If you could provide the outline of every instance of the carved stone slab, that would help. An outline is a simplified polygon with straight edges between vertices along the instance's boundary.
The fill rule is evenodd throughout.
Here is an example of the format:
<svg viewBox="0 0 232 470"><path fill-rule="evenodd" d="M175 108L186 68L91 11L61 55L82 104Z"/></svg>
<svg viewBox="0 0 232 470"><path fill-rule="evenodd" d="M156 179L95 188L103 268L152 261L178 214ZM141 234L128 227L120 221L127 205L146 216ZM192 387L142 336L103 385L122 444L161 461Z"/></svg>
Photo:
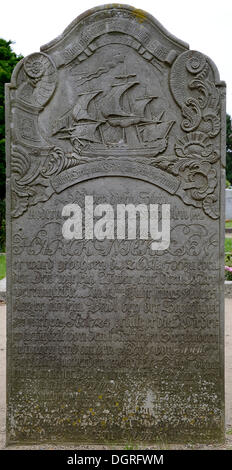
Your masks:
<svg viewBox="0 0 232 470"><path fill-rule="evenodd" d="M7 113L7 225L8 232L7 316L7 442L12 443L47 441L85 443L129 442L188 442L224 440L223 256L225 133L225 87L213 62L201 53L189 50L188 45L168 33L156 20L146 13L128 6L106 5L89 11L77 18L59 37L24 59L15 68L11 83L6 87ZM62 206L71 203L84 207L85 195L92 195L96 204L171 204L171 244L165 251L151 251L150 240L65 240L62 235Z"/></svg>

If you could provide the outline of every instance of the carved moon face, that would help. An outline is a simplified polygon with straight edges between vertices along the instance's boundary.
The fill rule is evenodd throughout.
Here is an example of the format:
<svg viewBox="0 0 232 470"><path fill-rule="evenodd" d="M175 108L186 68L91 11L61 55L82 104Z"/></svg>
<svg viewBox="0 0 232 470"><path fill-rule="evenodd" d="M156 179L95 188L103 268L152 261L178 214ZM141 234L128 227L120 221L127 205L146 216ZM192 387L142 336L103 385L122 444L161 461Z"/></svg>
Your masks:
<svg viewBox="0 0 232 470"><path fill-rule="evenodd" d="M195 51L191 52L190 50L189 54L190 56L186 62L186 67L189 72L193 74L197 74L197 73L201 72L206 63L206 58L200 53Z"/></svg>

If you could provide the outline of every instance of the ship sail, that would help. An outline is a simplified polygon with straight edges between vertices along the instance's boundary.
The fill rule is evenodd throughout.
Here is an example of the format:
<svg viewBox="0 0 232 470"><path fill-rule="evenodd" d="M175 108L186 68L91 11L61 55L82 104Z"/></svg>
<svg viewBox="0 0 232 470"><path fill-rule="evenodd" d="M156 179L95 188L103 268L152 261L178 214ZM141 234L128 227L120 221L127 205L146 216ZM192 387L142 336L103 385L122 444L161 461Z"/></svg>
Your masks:
<svg viewBox="0 0 232 470"><path fill-rule="evenodd" d="M97 90L99 91L92 91L83 93L78 96L76 104L73 109L72 114L73 119L76 121L83 120L87 120L91 121L95 120L88 112L88 106L91 100L97 96L102 90Z"/></svg>
<svg viewBox="0 0 232 470"><path fill-rule="evenodd" d="M145 111L145 109L147 105L153 98L153 97L147 97L142 98L137 98L133 104L133 110L135 114L139 116L144 117Z"/></svg>
<svg viewBox="0 0 232 470"><path fill-rule="evenodd" d="M57 134L58 139L69 140L71 144L79 154L86 157L106 156L113 155L117 155L120 153L127 156L135 156L139 153L140 156L148 157L157 155L165 150L168 143L167 136L175 121L164 122L163 118L163 111L159 116L154 117L150 109L146 117L146 106L157 96L150 96L145 92L143 96L136 98L125 93L134 86L141 83L134 79L127 81L136 75L132 74L124 74L114 78L123 80L123 83L114 83L109 90L96 105L89 109L89 104L102 90L97 90L87 91L79 94L76 102L73 108L65 113L54 125L53 134ZM122 130L112 131L113 127L118 127Z"/></svg>
<svg viewBox="0 0 232 470"><path fill-rule="evenodd" d="M53 123L52 130L52 135L54 135L61 131L63 130L61 129L67 129L68 126L69 128L69 117L68 115L64 115Z"/></svg>
<svg viewBox="0 0 232 470"><path fill-rule="evenodd" d="M72 138L76 138L79 140L86 140L90 142L99 143L100 143L99 139L96 138L95 133L96 130L101 123L102 122L84 122L75 126L72 131Z"/></svg>
<svg viewBox="0 0 232 470"><path fill-rule="evenodd" d="M159 139L165 138L173 125L175 121L169 121L167 122L159 122L155 123L143 124L144 127L140 130L143 136L143 141L146 142L151 142L156 140Z"/></svg>
<svg viewBox="0 0 232 470"><path fill-rule="evenodd" d="M116 116L127 117L131 115L131 113L128 113L123 110L120 103L121 96L130 88L136 84L140 83L136 81L133 82L130 82L122 84L118 84L112 85L112 88L105 98L104 102L102 103L101 104L101 111L104 117Z"/></svg>

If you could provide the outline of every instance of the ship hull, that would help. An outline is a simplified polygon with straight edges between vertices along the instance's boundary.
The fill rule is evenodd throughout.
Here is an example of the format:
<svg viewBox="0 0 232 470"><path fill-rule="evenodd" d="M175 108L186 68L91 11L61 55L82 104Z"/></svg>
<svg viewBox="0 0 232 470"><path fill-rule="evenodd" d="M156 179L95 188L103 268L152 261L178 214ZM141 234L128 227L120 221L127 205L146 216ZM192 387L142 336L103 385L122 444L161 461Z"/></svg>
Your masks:
<svg viewBox="0 0 232 470"><path fill-rule="evenodd" d="M111 156L134 157L138 156L147 157L154 157L161 153L166 149L167 145L167 139L160 139L160 142L156 142L155 144L148 147L140 146L133 148L124 147L120 146L116 147L110 147L102 146L101 148L88 146L88 147L81 150L80 155L82 156L94 158L102 156L106 156L107 157Z"/></svg>

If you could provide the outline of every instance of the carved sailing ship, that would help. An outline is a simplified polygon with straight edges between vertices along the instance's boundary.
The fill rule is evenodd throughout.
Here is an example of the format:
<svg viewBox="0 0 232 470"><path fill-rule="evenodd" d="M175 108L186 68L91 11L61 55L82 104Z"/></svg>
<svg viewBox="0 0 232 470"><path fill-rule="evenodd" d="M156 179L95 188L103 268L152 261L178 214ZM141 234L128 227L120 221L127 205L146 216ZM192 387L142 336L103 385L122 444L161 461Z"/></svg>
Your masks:
<svg viewBox="0 0 232 470"><path fill-rule="evenodd" d="M167 137L175 121L163 121L162 119L164 112L158 117L153 117L151 111L149 117L147 109L149 104L156 96L145 95L131 100L128 91L140 83L134 79L126 81L137 75L133 74L126 74L114 77L120 81L111 85L111 89L103 98L92 106L92 111L89 110L89 106L103 90L92 90L79 94L75 105L72 110L57 122L53 130L53 135L57 135L58 139L69 139L74 148L78 151L79 155L86 157L113 156L115 155L153 157L163 152L167 146ZM106 131L109 127L121 129L121 137L118 142L109 142L106 136Z"/></svg>

